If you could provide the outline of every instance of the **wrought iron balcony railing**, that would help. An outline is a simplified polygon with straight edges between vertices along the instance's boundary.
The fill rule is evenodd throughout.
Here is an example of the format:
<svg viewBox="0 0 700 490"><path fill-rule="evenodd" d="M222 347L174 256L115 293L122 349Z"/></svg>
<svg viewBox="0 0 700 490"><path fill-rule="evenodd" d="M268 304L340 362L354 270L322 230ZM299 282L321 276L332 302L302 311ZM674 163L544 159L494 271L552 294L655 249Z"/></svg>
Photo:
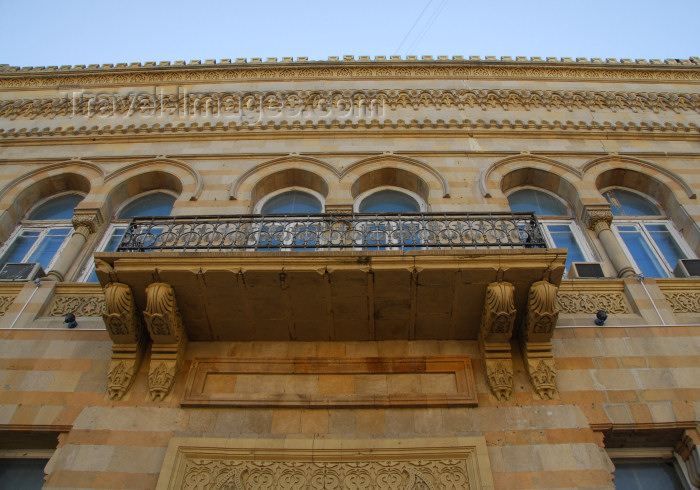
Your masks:
<svg viewBox="0 0 700 490"><path fill-rule="evenodd" d="M306 250L404 250L482 248L546 248L536 216L532 213L460 213L368 214L351 214L238 215L222 216L139 217L132 220L116 252L182 251L257 251Z"/></svg>

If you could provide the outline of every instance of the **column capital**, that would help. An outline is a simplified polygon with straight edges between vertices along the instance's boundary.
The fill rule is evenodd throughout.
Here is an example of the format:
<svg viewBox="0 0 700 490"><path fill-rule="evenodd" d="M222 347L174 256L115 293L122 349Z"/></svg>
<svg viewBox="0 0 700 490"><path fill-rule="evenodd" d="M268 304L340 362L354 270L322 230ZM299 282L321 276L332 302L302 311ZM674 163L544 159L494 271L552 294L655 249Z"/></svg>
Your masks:
<svg viewBox="0 0 700 490"><path fill-rule="evenodd" d="M97 208L78 208L74 210L74 214L71 222L74 228L78 232L82 232L88 235L95 232L104 221L101 211Z"/></svg>
<svg viewBox="0 0 700 490"><path fill-rule="evenodd" d="M583 216L583 220L588 228L594 231L597 225L604 224L609 227L613 219L613 215L611 211L610 205L589 205L584 207Z"/></svg>

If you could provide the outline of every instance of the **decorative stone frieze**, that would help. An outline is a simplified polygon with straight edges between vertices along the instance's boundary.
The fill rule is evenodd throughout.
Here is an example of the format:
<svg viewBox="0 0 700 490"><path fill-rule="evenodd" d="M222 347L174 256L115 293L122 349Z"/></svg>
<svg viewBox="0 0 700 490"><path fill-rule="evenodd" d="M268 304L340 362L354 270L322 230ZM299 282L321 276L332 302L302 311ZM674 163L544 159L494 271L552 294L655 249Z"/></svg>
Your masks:
<svg viewBox="0 0 700 490"><path fill-rule="evenodd" d="M131 289L126 284L116 283L109 283L104 286L106 312L102 315L109 334L113 342L111 359L108 370L108 378L107 397L112 400L119 400L124 396L131 386L137 373L148 341L148 337L143 327L138 314Z"/></svg>
<svg viewBox="0 0 700 490"><path fill-rule="evenodd" d="M559 291L556 301L556 305L561 313L570 314L595 314L597 311L602 310L609 314L624 314L633 313L625 294L621 292L586 292L582 291L570 292L566 292Z"/></svg>
<svg viewBox="0 0 700 490"><path fill-rule="evenodd" d="M696 66L645 65L639 66L623 66L606 62L596 66L589 62L526 63L513 61L461 60L419 62L415 60L401 60L370 64L364 62L335 60L321 63L303 62L291 64L260 64L244 63L226 64L215 66L195 65L159 67L155 70L139 66L115 69L112 65L104 65L97 71L74 68L55 70L35 68L26 72L15 71L8 67L0 72L0 88L26 88L68 86L99 86L133 84L145 85L171 83L203 83L221 80L240 81L270 80L395 79L413 80L418 79L529 79L596 80L685 81L700 80Z"/></svg>
<svg viewBox="0 0 700 490"><path fill-rule="evenodd" d="M254 439L174 438L170 442L158 483L158 489L245 489L249 488L312 489L407 489L411 490L434 489L468 489L475 490L493 488L488 452L483 437L449 438L356 440L324 438L323 444L304 439L288 439L282 447L277 440Z"/></svg>
<svg viewBox="0 0 700 490"><path fill-rule="evenodd" d="M700 292L696 291L676 291L670 292L664 291L664 295L666 299L670 304L674 313L700 313Z"/></svg>
<svg viewBox="0 0 700 490"><path fill-rule="evenodd" d="M370 130L410 130L436 133L468 130L477 134L507 133L511 134L552 132L558 134L564 131L572 131L579 135L597 136L615 134L634 135L639 138L652 137L659 132L676 140L696 140L700 129L700 124L679 122L662 124L652 121L639 122L624 120L540 120L480 119L475 120L458 118L432 120L428 118L406 120L401 118L380 120L376 118L358 119L309 120L301 125L299 119L290 118L282 120L270 120L253 124L246 121L217 122L168 124L157 123L136 125L104 125L62 126L39 128L35 126L31 127L0 129L0 137L8 144L53 138L71 140L108 141L129 139L137 134L145 141L181 139L183 132L196 132L199 139L220 139L222 132L230 136L249 135L252 130L291 132L309 131L320 132L354 131L359 128Z"/></svg>
<svg viewBox="0 0 700 490"><path fill-rule="evenodd" d="M454 107L459 110L478 108L484 111L497 107L507 110L551 110L627 111L635 112L644 111L657 113L663 111L686 112L700 112L700 95L691 93L655 93L531 90L500 89L427 90L422 89L327 91L328 90L261 92L199 92L168 94L156 97L151 94L114 94L84 95L76 100L68 97L9 100L0 100L0 118L15 119L19 117L28 119L83 116L92 117L108 115L144 115L156 113L162 115L194 114L206 106L214 115L248 113L264 110L279 112L289 109L300 112L325 106L349 108L360 107L372 109L385 104L389 109L408 108L418 111L430 107L438 110Z"/></svg>
<svg viewBox="0 0 700 490"><path fill-rule="evenodd" d="M555 382L555 370L551 340L558 318L559 311L556 306L556 300L558 288L547 281L537 281L531 285L528 296L527 311L523 323L523 330L521 335L523 346L522 351L527 370L536 392L543 399L552 399L557 393Z"/></svg>
<svg viewBox="0 0 700 490"><path fill-rule="evenodd" d="M479 336L480 351L485 364L487 380L491 391L498 400L509 400L513 390L513 367L510 340L512 335L516 312L514 301L515 286L507 282L500 281L489 284L486 291Z"/></svg>
<svg viewBox="0 0 700 490"><path fill-rule="evenodd" d="M0 315L4 315L5 313L13 302L16 297L17 296L0 296Z"/></svg>
<svg viewBox="0 0 700 490"><path fill-rule="evenodd" d="M105 298L100 296L62 296L56 295L54 299L49 312L49 316L64 316L69 313L72 313L79 317L102 316L106 313L106 307Z"/></svg>
<svg viewBox="0 0 700 490"><path fill-rule="evenodd" d="M183 327L181 317L173 288L165 283L156 282L149 285L146 289L146 309L143 313L150 336L153 342L149 373L149 394L152 400L157 401L163 400L171 390L177 370L182 359L187 341L187 337Z"/></svg>

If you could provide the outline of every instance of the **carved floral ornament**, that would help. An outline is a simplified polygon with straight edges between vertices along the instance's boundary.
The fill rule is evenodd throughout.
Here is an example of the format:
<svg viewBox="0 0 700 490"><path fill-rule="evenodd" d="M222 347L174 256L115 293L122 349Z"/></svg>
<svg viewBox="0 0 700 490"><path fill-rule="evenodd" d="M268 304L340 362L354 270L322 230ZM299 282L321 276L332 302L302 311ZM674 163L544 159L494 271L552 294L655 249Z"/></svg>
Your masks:
<svg viewBox="0 0 700 490"><path fill-rule="evenodd" d="M700 292L696 291L682 291L666 292L665 290L664 294L666 299L670 304L674 313L700 313Z"/></svg>
<svg viewBox="0 0 700 490"><path fill-rule="evenodd" d="M12 120L19 118L91 117L145 115L174 116L210 113L214 115L267 112L293 115L313 110L317 114L333 111L363 108L370 112L381 107L396 108L410 108L417 111L430 107L436 109L455 108L461 111L470 108L478 108L484 111L495 108L506 110L573 110L651 112L657 113L665 111L700 113L700 93L659 93L529 90L507 89L478 89L444 90L407 89L403 90L353 90L250 92L203 92L164 94L140 93L123 95L106 93L83 94L78 98L56 98L0 100L0 117Z"/></svg>
<svg viewBox="0 0 700 490"><path fill-rule="evenodd" d="M119 138L124 135L181 136L183 132L190 138L194 135L215 137L222 132L230 132L231 137L240 132L246 135L252 130L270 131L275 130L287 131L332 130L415 130L492 132L509 131L521 132L526 131L536 132L545 131L559 132L564 131L574 131L578 134L589 132L594 135L611 132L641 135L664 133L680 139L690 138L695 139L700 131L700 125L676 121L660 123L653 121L636 122L627 120L611 121L579 121L504 119L498 120L485 118L476 120L451 118L447 120L440 118L434 120L425 118L408 120L400 119L395 120L371 118L347 119L308 119L303 122L294 117L288 120L246 121L239 120L225 121L180 123L129 124L78 126L40 127L0 129L0 137L5 138L86 137Z"/></svg>
<svg viewBox="0 0 700 490"><path fill-rule="evenodd" d="M17 296L0 296L0 314L4 315L9 308L11 304L12 304L16 297Z"/></svg>
<svg viewBox="0 0 700 490"><path fill-rule="evenodd" d="M158 483L158 488L173 490L246 489L384 489L407 490L493 488L488 452L483 437L466 438L381 440L345 440L325 439L323 445L311 444L305 439L287 440L282 451L276 441L257 440L234 440L183 438L171 439Z"/></svg>
<svg viewBox="0 0 700 490"><path fill-rule="evenodd" d="M600 293L590 292L565 292L559 291L556 301L557 308L563 313L568 314L575 314L579 313L594 314L599 310L603 310L610 314L624 314L632 312L631 308L624 293L620 292L604 292ZM700 309L700 293L698 296L698 306Z"/></svg>
<svg viewBox="0 0 700 490"><path fill-rule="evenodd" d="M73 313L79 317L101 316L106 313L106 307L105 298L100 296L68 296L56 295L49 311L49 316L64 316L69 313Z"/></svg>

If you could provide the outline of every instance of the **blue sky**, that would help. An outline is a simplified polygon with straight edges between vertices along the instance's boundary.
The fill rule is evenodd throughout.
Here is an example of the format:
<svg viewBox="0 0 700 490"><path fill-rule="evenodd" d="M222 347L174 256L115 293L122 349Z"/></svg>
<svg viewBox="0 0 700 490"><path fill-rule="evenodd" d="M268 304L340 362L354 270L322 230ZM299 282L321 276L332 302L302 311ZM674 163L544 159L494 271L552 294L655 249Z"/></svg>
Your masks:
<svg viewBox="0 0 700 490"><path fill-rule="evenodd" d="M100 0L65 2L0 0L0 63L29 66L235 58L301 56L324 60L329 56L356 55L469 55L611 58L686 58L700 55L700 0L590 0L586 1L518 0L430 0L276 1L132 1L109 2Z"/></svg>

